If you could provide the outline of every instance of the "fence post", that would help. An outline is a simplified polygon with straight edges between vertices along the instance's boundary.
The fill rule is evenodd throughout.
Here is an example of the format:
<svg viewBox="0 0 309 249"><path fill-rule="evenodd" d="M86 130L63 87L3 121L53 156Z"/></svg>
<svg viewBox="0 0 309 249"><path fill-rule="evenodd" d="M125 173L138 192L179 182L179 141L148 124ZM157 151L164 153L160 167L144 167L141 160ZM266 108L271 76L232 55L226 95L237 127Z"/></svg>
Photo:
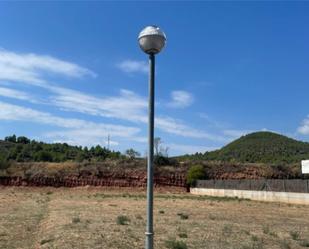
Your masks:
<svg viewBox="0 0 309 249"><path fill-rule="evenodd" d="M286 180L284 178L283 180L284 192L288 192L286 190Z"/></svg>
<svg viewBox="0 0 309 249"><path fill-rule="evenodd" d="M306 192L309 193L309 180L306 180Z"/></svg>
<svg viewBox="0 0 309 249"><path fill-rule="evenodd" d="M264 189L262 190L268 191L268 183L267 179L265 179L264 184Z"/></svg>

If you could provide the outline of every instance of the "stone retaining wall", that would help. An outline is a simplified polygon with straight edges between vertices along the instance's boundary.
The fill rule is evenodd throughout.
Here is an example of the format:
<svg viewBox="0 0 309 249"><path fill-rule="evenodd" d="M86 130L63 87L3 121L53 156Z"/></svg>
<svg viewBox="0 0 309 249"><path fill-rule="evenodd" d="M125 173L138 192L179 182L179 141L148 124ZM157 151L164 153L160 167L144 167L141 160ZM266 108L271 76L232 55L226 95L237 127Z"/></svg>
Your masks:
<svg viewBox="0 0 309 249"><path fill-rule="evenodd" d="M198 188L191 188L190 191L192 194L199 195L203 195L221 197L235 197L253 200L271 202L280 202L292 204L296 204L309 205L309 193L302 193L284 192L262 191L239 190L227 189L218 189Z"/></svg>

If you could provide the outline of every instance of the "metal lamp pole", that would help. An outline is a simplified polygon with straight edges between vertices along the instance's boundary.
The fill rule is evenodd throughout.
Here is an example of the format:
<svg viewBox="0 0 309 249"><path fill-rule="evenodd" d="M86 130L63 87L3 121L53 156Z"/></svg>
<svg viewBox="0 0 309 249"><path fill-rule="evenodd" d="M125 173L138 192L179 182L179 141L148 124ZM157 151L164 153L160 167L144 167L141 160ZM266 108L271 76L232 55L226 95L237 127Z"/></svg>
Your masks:
<svg viewBox="0 0 309 249"><path fill-rule="evenodd" d="M150 71L149 76L149 104L148 143L148 149L147 172L147 216L145 249L153 249L153 238L154 234L153 227L153 165L154 143L154 124L155 88L155 55L161 51L164 46L166 41L166 37L164 33L161 29L156 26L148 26L141 31L138 38L140 47L145 53L149 54L149 67Z"/></svg>
<svg viewBox="0 0 309 249"><path fill-rule="evenodd" d="M146 242L145 249L153 249L153 163L154 145L153 141L154 141L154 100L155 88L154 83L155 75L155 58L154 54L149 54L149 65L150 69L149 78L149 113L148 141L149 141L148 146L147 174L147 217L146 238Z"/></svg>

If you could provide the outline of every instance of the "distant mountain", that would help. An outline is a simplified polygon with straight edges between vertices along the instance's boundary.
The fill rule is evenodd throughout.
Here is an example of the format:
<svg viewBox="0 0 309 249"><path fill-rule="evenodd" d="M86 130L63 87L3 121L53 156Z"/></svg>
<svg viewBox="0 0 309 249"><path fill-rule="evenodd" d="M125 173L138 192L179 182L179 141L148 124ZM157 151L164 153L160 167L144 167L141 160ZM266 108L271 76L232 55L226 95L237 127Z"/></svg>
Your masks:
<svg viewBox="0 0 309 249"><path fill-rule="evenodd" d="M303 159L309 159L309 143L300 141L281 135L271 132L256 132L241 137L218 150L204 153L205 154L196 154L191 156L191 158L210 160L236 162L268 163L296 163Z"/></svg>

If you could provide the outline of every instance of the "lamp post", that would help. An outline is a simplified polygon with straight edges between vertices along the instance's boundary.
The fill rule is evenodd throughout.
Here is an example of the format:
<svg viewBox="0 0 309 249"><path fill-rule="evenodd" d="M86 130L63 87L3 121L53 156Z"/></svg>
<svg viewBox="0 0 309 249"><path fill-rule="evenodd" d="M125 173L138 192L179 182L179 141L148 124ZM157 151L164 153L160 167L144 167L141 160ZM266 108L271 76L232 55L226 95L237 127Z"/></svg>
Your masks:
<svg viewBox="0 0 309 249"><path fill-rule="evenodd" d="M145 53L149 55L149 70L150 68L149 77L149 109L148 148L147 173L147 217L145 249L153 249L153 172L154 136L154 97L155 65L155 54L159 53L163 48L166 42L166 37L163 31L159 27L155 26L147 26L139 33L138 40L140 47Z"/></svg>

